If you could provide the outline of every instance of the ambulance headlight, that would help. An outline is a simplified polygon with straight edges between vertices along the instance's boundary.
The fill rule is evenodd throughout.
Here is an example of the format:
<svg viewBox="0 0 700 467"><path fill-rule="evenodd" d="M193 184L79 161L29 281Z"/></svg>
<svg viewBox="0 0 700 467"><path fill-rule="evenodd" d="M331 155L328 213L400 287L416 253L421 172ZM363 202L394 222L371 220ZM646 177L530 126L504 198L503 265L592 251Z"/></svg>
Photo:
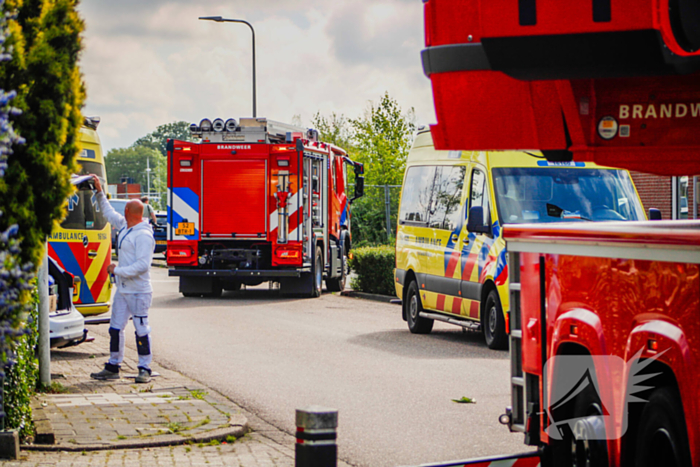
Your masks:
<svg viewBox="0 0 700 467"><path fill-rule="evenodd" d="M225 125L223 119L219 118L218 118L213 121L213 127L214 131L219 132L223 131Z"/></svg>
<svg viewBox="0 0 700 467"><path fill-rule="evenodd" d="M206 119L201 120L199 126L201 130L201 131L206 132L211 131L212 127L212 122L208 119L204 118Z"/></svg>
<svg viewBox="0 0 700 467"><path fill-rule="evenodd" d="M234 132L236 130L237 124L236 120L232 118L229 118L225 123L225 127L226 131L230 132Z"/></svg>

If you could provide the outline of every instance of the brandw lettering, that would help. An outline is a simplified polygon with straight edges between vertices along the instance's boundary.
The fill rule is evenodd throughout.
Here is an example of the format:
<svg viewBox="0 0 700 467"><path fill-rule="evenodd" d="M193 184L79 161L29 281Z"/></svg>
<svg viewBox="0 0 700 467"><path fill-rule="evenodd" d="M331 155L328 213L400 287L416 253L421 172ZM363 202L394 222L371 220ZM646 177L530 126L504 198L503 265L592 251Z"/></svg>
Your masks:
<svg viewBox="0 0 700 467"><path fill-rule="evenodd" d="M217 145L217 149L220 150L237 150L235 149L243 150L247 150L251 149L251 145Z"/></svg>
<svg viewBox="0 0 700 467"><path fill-rule="evenodd" d="M644 105L639 104L631 105L620 105L619 108L618 118L621 120L628 119L645 119L668 118L684 118L688 116L696 118L700 116L700 103L693 103L689 104L679 103L674 104L658 104L658 106L654 104Z"/></svg>

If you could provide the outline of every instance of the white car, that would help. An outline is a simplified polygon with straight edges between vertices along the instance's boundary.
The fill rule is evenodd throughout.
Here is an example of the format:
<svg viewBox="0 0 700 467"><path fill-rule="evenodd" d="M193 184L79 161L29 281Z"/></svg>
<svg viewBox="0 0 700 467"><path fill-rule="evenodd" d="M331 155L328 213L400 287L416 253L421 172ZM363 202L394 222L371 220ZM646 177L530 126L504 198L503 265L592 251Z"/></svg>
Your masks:
<svg viewBox="0 0 700 467"><path fill-rule="evenodd" d="M87 339L87 331L84 316L73 306L73 276L58 265L53 259L49 257L49 300L50 346L61 348L80 344Z"/></svg>

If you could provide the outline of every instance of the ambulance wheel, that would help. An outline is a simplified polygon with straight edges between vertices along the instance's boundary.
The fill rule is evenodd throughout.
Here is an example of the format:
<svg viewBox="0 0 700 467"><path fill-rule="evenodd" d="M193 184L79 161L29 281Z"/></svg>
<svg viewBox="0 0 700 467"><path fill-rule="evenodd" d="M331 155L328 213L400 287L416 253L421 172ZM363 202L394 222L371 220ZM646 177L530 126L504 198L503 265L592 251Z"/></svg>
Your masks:
<svg viewBox="0 0 700 467"><path fill-rule="evenodd" d="M320 296L322 291L323 277L323 256L321 248L317 246L315 254L315 257L312 270L312 283L311 298L315 298Z"/></svg>
<svg viewBox="0 0 700 467"><path fill-rule="evenodd" d="M341 276L334 278L330 278L326 280L326 286L328 291L333 292L339 292L345 290L346 280L346 270L347 258L344 254L341 258Z"/></svg>
<svg viewBox="0 0 700 467"><path fill-rule="evenodd" d="M691 461L684 414L680 401L680 397L676 388L664 387L653 391L643 410L638 427L638 433L635 456L635 466L640 467L648 467L662 465L672 467L691 467Z"/></svg>
<svg viewBox="0 0 700 467"><path fill-rule="evenodd" d="M488 295L481 313L481 323L486 343L489 348L498 350L507 349L508 343L503 312L497 290L492 290Z"/></svg>
<svg viewBox="0 0 700 467"><path fill-rule="evenodd" d="M434 320L427 318L420 317L419 314L423 310L416 281L411 281L408 287L404 304L406 308L405 313L407 320L409 331L414 334L428 334L432 331Z"/></svg>

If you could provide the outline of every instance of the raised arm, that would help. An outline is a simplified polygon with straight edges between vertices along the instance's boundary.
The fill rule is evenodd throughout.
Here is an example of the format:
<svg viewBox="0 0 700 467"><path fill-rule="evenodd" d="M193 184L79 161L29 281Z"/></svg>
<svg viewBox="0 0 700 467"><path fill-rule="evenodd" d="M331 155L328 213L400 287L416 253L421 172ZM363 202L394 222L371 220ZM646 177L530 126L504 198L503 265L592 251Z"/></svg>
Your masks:
<svg viewBox="0 0 700 467"><path fill-rule="evenodd" d="M95 188L98 193L97 196L97 200L101 211L108 221L117 228L121 228L126 222L124 216L115 211L107 199L102 187L99 179L96 175L92 174Z"/></svg>

